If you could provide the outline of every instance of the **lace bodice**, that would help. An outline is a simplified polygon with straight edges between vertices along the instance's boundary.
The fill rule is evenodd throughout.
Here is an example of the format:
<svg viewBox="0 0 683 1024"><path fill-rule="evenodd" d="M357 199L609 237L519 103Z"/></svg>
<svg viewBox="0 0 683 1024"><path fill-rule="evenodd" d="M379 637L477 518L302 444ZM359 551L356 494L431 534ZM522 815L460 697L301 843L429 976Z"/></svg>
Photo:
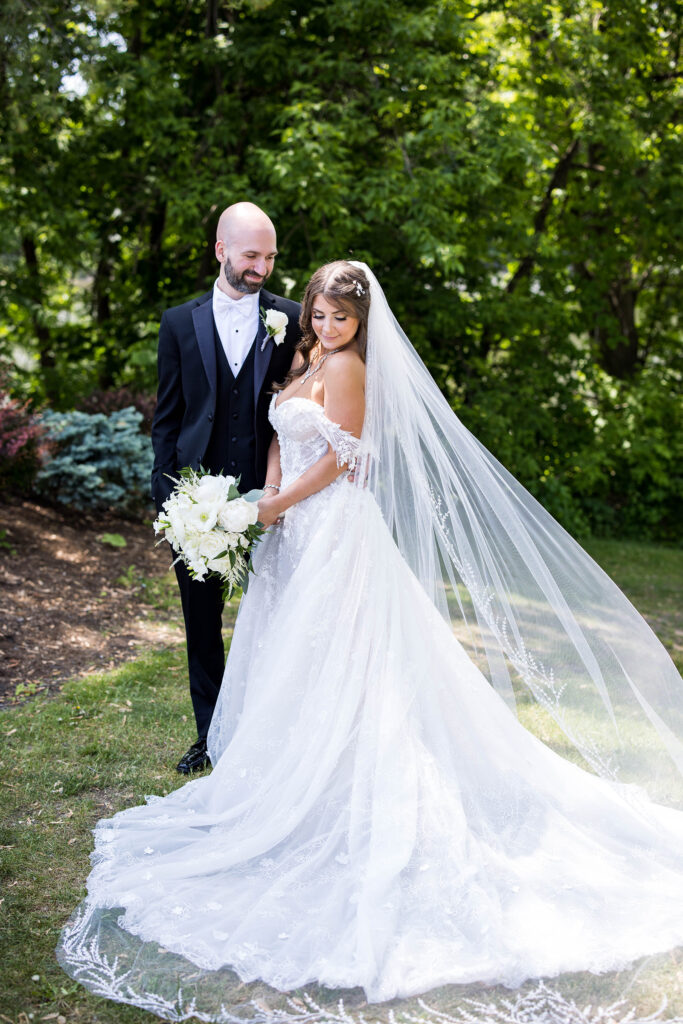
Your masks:
<svg viewBox="0 0 683 1024"><path fill-rule="evenodd" d="M310 398L295 397L282 401L278 406L275 394L270 403L269 420L279 436L283 487L289 484L323 456L330 446L336 452L338 466L346 464L352 469L360 452L360 440L351 433L327 418L322 407Z"/></svg>

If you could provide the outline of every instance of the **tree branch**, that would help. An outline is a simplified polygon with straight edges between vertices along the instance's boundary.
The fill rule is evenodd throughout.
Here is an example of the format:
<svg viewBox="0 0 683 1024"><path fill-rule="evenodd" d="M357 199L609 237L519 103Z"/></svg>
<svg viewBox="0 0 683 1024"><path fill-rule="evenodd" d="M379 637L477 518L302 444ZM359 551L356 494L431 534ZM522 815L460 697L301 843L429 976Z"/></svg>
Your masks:
<svg viewBox="0 0 683 1024"><path fill-rule="evenodd" d="M540 236L544 231L553 200L553 193L556 189L565 187L574 158L579 148L580 142L577 137L570 144L557 162L541 203L534 218L534 235L532 252L523 257L517 269L506 287L506 291L509 295L514 291L521 280L529 275L535 263L537 243Z"/></svg>

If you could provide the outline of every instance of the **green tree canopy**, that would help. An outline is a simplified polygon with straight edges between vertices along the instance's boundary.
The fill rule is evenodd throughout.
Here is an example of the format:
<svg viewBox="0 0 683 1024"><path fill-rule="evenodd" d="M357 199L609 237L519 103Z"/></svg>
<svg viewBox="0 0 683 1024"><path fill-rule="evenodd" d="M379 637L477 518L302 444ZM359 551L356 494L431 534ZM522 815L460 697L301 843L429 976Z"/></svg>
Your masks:
<svg viewBox="0 0 683 1024"><path fill-rule="evenodd" d="M673 538L679 526L681 337L677 311L683 207L681 97L681 10L675 3L520 0L363 0L259 0L101 0L91 3L10 0L3 8L0 59L0 202L0 348L18 389L65 409L94 387L153 385L156 327L162 309L208 287L215 276L213 243L218 212L230 202L247 197L263 205L277 223L281 256L272 287L298 297L312 268L349 253L372 263L397 314L454 407L485 444L573 530L619 530Z"/></svg>

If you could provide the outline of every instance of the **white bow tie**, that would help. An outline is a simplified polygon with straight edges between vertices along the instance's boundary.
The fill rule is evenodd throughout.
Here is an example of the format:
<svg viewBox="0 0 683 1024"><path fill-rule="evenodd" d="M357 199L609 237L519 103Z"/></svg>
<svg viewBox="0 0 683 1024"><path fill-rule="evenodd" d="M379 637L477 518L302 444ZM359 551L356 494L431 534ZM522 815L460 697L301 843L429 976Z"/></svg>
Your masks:
<svg viewBox="0 0 683 1024"><path fill-rule="evenodd" d="M214 310L224 314L236 315L248 320L253 313L254 301L255 296L249 295L245 295L241 300L235 300L216 287L214 291Z"/></svg>

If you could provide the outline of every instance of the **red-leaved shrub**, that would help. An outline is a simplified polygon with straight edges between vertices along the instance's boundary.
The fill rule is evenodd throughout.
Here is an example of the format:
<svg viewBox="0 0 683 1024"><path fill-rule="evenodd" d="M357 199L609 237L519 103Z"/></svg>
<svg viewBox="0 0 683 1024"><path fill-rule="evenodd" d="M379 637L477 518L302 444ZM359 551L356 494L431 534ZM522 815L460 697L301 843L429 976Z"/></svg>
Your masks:
<svg viewBox="0 0 683 1024"><path fill-rule="evenodd" d="M151 433L151 425L156 403L156 396L124 387L106 390L97 389L80 402L77 406L78 410L89 413L102 413L107 415L131 406L138 410L142 416L141 430L146 434Z"/></svg>
<svg viewBox="0 0 683 1024"><path fill-rule="evenodd" d="M26 405L19 402L12 398L5 392L0 389L0 486L3 492L14 492L25 493L30 491L35 477L47 448L47 444L44 431Z"/></svg>

